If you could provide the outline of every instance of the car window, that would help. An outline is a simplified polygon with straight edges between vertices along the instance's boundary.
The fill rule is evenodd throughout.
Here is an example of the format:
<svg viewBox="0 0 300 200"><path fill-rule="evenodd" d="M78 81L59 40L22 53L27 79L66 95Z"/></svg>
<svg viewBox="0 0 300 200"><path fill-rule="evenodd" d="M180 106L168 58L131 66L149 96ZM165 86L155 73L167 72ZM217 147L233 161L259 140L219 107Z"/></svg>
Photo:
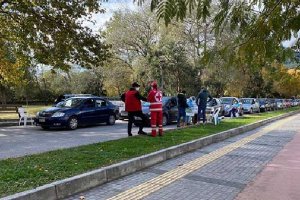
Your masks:
<svg viewBox="0 0 300 200"><path fill-rule="evenodd" d="M83 99L79 99L69 98L71 99L67 99L64 103L59 106L64 107L66 107L73 108L78 106L82 104L81 103L85 100Z"/></svg>
<svg viewBox="0 0 300 200"><path fill-rule="evenodd" d="M84 107L90 108L94 108L95 106L95 100L93 99L89 99L84 102Z"/></svg>
<svg viewBox="0 0 300 200"><path fill-rule="evenodd" d="M241 100L243 104L249 104L253 103L253 100L249 99L243 99Z"/></svg>
<svg viewBox="0 0 300 200"><path fill-rule="evenodd" d="M99 99L97 99L96 102L96 107L99 107L97 108L102 107L103 107L107 106L107 102L103 100Z"/></svg>
<svg viewBox="0 0 300 200"><path fill-rule="evenodd" d="M222 98L221 100L222 104L232 104L232 98Z"/></svg>
<svg viewBox="0 0 300 200"><path fill-rule="evenodd" d="M218 105L217 101L218 100L214 99L206 104L208 105L206 106L214 106Z"/></svg>

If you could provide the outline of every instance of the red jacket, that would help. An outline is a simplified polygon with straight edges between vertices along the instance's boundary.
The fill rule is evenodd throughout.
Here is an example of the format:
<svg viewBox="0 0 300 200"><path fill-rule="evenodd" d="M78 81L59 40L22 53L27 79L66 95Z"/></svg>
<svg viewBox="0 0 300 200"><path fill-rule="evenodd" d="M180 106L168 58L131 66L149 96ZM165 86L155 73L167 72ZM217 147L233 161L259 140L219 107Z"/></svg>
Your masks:
<svg viewBox="0 0 300 200"><path fill-rule="evenodd" d="M134 90L130 90L125 93L125 111L130 112L142 111L141 100L145 100L141 97L139 97L140 95L138 91Z"/></svg>
<svg viewBox="0 0 300 200"><path fill-rule="evenodd" d="M150 112L153 111L158 112L162 111L162 98L163 96L161 91L160 90L153 89L149 92L147 100L150 102Z"/></svg>

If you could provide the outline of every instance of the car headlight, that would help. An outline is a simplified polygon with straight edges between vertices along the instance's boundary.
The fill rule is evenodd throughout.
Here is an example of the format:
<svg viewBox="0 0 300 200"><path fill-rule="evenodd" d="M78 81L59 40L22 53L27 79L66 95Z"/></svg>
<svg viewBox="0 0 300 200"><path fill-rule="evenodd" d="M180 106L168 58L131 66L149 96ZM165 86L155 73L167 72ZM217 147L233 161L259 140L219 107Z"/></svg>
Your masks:
<svg viewBox="0 0 300 200"><path fill-rule="evenodd" d="M65 116L65 113L59 112L57 112L53 114L52 117L61 117Z"/></svg>

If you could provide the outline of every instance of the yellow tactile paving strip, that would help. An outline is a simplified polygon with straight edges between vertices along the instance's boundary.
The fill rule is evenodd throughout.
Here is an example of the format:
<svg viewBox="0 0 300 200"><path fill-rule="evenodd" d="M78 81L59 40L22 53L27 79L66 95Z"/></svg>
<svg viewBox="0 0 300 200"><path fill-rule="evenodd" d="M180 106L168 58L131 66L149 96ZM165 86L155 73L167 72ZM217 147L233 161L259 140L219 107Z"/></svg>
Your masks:
<svg viewBox="0 0 300 200"><path fill-rule="evenodd" d="M282 120L270 125L269 125L258 132L252 135L219 149L196 159L176 168L161 175L148 181L130 189L119 194L113 197L109 198L109 200L136 200L144 198L152 193L157 191L170 184L193 172L227 154L238 148L239 148L248 143L279 127L285 123L296 118L293 116Z"/></svg>

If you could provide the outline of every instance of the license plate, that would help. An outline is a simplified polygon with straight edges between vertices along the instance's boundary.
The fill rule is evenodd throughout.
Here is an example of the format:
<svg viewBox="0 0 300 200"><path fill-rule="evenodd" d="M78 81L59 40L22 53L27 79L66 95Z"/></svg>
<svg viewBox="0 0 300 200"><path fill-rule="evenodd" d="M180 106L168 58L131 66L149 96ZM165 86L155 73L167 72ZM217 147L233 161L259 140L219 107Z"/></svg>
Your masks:
<svg viewBox="0 0 300 200"><path fill-rule="evenodd" d="M45 118L39 118L39 122L45 122Z"/></svg>

